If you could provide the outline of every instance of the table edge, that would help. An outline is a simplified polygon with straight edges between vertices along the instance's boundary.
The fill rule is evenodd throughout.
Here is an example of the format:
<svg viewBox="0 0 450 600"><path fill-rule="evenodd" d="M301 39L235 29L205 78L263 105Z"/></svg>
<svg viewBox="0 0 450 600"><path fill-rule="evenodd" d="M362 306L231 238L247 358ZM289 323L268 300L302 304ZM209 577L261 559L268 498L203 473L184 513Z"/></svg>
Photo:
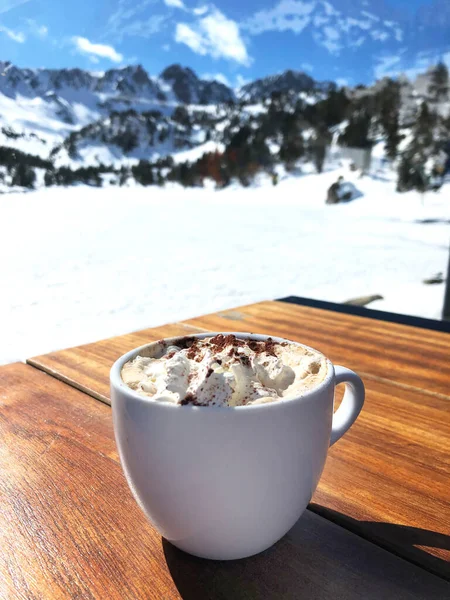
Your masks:
<svg viewBox="0 0 450 600"><path fill-rule="evenodd" d="M450 333L450 321L442 321L397 313L387 312L369 308L326 301L296 296L289 296L277 299L274 301L326 310L355 316L364 317L380 321L389 322L446 333Z"/></svg>

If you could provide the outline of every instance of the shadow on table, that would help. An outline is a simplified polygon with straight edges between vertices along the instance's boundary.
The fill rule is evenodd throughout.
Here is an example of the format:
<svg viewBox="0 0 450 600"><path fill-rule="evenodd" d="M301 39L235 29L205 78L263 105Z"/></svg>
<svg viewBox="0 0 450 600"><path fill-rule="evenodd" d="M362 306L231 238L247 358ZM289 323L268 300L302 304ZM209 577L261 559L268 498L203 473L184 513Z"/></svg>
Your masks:
<svg viewBox="0 0 450 600"><path fill-rule="evenodd" d="M253 557L237 561L211 561L190 556L163 539L163 549L169 570L183 600L241 600L286 600L324 600L341 598L347 600L366 600L441 599L450 595L450 584L369 542L307 509L288 535L270 549ZM440 543L448 547L449 540L448 536L441 536ZM419 532L414 539L422 540Z"/></svg>
<svg viewBox="0 0 450 600"><path fill-rule="evenodd" d="M450 580L450 535L424 529L403 525L383 522L369 521L359 521L341 513L311 502L309 509L313 512L359 535L364 538L372 541L392 552L407 556L409 560L440 576ZM423 550L419 546L447 551L447 560L431 554ZM402 552L396 550L402 548Z"/></svg>

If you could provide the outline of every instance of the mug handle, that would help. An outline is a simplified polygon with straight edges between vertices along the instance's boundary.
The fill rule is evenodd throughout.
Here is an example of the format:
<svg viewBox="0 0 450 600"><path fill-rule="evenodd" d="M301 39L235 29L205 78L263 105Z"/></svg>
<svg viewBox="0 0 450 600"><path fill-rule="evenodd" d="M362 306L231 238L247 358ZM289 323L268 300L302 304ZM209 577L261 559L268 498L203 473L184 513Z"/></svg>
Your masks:
<svg viewBox="0 0 450 600"><path fill-rule="evenodd" d="M346 388L342 402L338 409L333 416L330 446L342 437L352 425L358 416L364 404L365 392L364 384L359 376L351 370L341 366L335 366L335 385L345 383Z"/></svg>

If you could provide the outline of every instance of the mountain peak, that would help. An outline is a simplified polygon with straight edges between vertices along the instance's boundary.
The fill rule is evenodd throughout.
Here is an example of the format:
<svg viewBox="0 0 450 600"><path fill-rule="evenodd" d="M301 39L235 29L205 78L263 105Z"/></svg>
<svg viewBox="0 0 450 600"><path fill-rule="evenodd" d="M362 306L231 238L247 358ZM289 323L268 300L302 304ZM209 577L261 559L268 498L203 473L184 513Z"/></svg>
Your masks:
<svg viewBox="0 0 450 600"><path fill-rule="evenodd" d="M296 93L305 92L323 91L325 89L329 89L337 86L329 82L317 82L310 76L304 72L290 69L278 74L265 77L254 81L243 86L240 90L240 96L245 99L251 101L256 102L262 98L266 98L275 92L281 92L292 91Z"/></svg>
<svg viewBox="0 0 450 600"><path fill-rule="evenodd" d="M184 67L179 64L172 64L165 68L160 75L161 78L167 81L170 80L184 78L188 78L193 80L197 80L199 79L193 70L188 67Z"/></svg>
<svg viewBox="0 0 450 600"><path fill-rule="evenodd" d="M224 84L214 81L201 80L194 71L188 67L184 67L178 64L174 64L167 67L160 75L161 79L170 84L175 95L180 102L187 104L207 104L225 102L234 99L234 92Z"/></svg>

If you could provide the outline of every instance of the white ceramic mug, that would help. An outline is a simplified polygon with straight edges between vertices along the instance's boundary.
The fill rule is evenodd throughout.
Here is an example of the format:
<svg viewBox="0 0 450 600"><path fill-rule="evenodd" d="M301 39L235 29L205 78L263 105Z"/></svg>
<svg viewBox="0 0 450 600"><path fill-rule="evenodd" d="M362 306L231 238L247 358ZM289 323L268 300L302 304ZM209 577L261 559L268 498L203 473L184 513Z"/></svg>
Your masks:
<svg viewBox="0 0 450 600"><path fill-rule="evenodd" d="M181 549L200 557L225 560L243 558L265 550L286 534L305 510L316 488L323 470L329 446L337 441L353 424L364 404L364 386L358 374L329 362L327 375L319 385L298 398L281 400L267 404L233 407L213 407L183 406L157 402L140 395L125 385L121 378L121 370L124 364L153 344L148 344L126 354L116 361L111 370L111 393L115 436L123 469L129 485L138 503L161 535ZM346 384L345 396L338 410L333 414L335 385ZM267 336L236 333L237 337L265 341ZM191 336L202 339L217 334L208 333ZM273 337L273 341L288 341Z"/></svg>

